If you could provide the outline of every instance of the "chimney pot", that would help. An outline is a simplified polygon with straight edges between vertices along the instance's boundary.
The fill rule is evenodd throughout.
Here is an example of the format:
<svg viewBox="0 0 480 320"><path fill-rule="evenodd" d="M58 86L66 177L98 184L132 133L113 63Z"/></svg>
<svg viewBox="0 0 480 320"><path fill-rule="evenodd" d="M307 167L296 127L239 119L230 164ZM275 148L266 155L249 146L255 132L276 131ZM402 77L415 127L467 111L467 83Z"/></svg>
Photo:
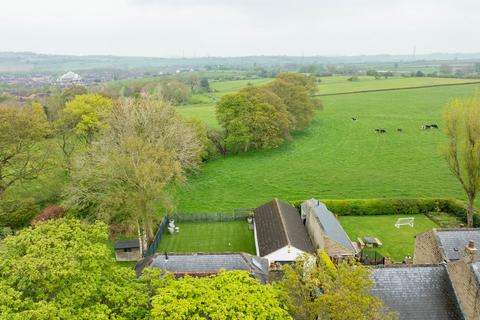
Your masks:
<svg viewBox="0 0 480 320"><path fill-rule="evenodd" d="M474 240L470 240L465 248L464 253L464 257L463 259L465 263L472 263L476 260L477 248L476 249Z"/></svg>

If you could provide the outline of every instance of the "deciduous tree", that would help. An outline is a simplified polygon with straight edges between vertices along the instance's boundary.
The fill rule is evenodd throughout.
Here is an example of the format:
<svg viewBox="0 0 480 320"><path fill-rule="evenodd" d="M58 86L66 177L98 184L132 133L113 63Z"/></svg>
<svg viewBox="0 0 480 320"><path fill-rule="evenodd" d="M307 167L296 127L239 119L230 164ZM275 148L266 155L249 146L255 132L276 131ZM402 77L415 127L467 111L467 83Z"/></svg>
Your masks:
<svg viewBox="0 0 480 320"><path fill-rule="evenodd" d="M104 223L86 224L76 220L61 219L40 223L32 228L24 229L16 235L7 237L3 242L2 257L0 261L0 320L44 319L145 319L148 315L149 300L146 285L137 280L132 269L116 266L108 248L105 243L107 239L107 227Z"/></svg>
<svg viewBox="0 0 480 320"><path fill-rule="evenodd" d="M46 136L49 132L49 126L45 118L31 108L9 107L0 107L0 199L8 188L17 183L30 180L37 178L39 174L43 172L46 166L47 160L46 152L43 148Z"/></svg>
<svg viewBox="0 0 480 320"><path fill-rule="evenodd" d="M154 319L169 319L173 320L190 319L258 319L273 320L292 319L279 301L277 290L269 285L261 285L256 279L252 278L244 271L221 272L218 276L197 278L187 276L178 280L171 277L158 288L157 293L152 299L152 315Z"/></svg>
<svg viewBox="0 0 480 320"><path fill-rule="evenodd" d="M456 99L451 102L447 108L445 114L445 127L448 139L445 154L445 158L451 171L460 183L467 196L468 203L467 212L467 223L469 227L473 227L474 223L475 201L480 189L480 98L472 98L470 99Z"/></svg>
<svg viewBox="0 0 480 320"><path fill-rule="evenodd" d="M322 252L316 257L306 254L298 258L293 265L284 267L284 277L278 284L284 294L283 298L286 302L292 315L296 319L314 320L319 319L342 320L354 320L397 319L396 314L389 312L385 309L382 301L372 295L370 291L373 284L369 270L361 265L354 262L344 262L338 265L334 265L326 253Z"/></svg>
<svg viewBox="0 0 480 320"><path fill-rule="evenodd" d="M102 218L119 223L132 223L136 225L143 251L149 239L153 237L154 227L161 217L157 210L158 206L172 209L173 203L169 191L170 187L184 181L186 171L196 167L199 163L202 147L194 129L175 113L175 109L163 102L151 100L124 100L114 106L106 133L81 158L72 174L72 184L66 195L66 205L93 218Z"/></svg>

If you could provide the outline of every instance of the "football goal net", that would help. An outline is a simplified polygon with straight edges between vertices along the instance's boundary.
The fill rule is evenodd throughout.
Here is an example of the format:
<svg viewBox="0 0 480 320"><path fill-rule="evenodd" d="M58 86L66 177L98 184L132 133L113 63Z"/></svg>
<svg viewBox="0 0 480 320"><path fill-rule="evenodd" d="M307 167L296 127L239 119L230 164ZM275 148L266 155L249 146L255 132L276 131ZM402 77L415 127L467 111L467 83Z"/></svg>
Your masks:
<svg viewBox="0 0 480 320"><path fill-rule="evenodd" d="M395 227L398 228L399 228L404 225L409 225L410 227L414 227L414 219L413 217L410 217L406 218L399 218L395 224Z"/></svg>

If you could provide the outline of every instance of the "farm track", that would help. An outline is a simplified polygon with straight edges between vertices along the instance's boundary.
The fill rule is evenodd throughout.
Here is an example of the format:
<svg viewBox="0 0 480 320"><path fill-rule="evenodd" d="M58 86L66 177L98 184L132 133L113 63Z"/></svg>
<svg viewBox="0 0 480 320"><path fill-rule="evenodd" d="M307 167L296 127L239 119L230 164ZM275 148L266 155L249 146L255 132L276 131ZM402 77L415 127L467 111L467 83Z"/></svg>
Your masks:
<svg viewBox="0 0 480 320"><path fill-rule="evenodd" d="M458 86L476 84L480 84L480 81L471 81L473 82L455 83L442 84L428 85L417 86L401 87L393 88L375 89L361 90L357 91L343 92L334 93L320 94L315 94L312 96L318 97L331 96L344 95L353 94L370 93L375 92L394 91L407 90L427 88L431 88L451 86Z"/></svg>

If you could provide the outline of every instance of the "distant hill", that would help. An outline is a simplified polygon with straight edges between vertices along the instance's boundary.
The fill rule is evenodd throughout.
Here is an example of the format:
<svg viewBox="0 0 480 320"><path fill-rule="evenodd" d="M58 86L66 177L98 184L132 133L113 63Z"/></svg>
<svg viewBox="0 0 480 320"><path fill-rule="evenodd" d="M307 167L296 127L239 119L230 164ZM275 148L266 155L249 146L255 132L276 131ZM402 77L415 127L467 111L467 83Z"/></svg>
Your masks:
<svg viewBox="0 0 480 320"><path fill-rule="evenodd" d="M181 58L136 57L104 56L95 55L89 56L57 55L38 54L29 52L0 52L0 72L59 72L71 70L106 69L150 69L155 68L160 70L168 68L196 68L210 66L216 68L222 67L227 68L250 68L254 66L262 66L266 67L281 66L292 64L359 64L428 61L437 61L480 60L480 53L436 53L424 55L385 55L339 56L257 56L235 57L215 57Z"/></svg>

